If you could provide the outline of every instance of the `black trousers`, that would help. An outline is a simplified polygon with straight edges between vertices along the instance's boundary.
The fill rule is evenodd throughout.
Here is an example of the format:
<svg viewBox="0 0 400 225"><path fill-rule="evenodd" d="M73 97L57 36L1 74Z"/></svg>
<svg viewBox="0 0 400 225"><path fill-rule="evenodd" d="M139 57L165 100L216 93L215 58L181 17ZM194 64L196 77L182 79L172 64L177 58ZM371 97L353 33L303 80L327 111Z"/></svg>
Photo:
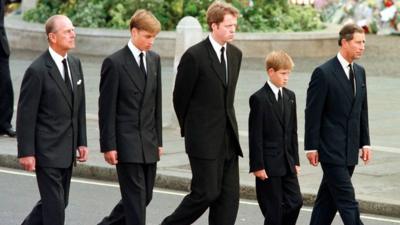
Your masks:
<svg viewBox="0 0 400 225"><path fill-rule="evenodd" d="M340 166L321 163L321 166L323 170L323 176L313 210L310 225L331 224L338 210L344 224L345 225L361 225L363 224L360 218L358 203L355 198L354 188L351 181L351 177L356 166Z"/></svg>
<svg viewBox="0 0 400 225"><path fill-rule="evenodd" d="M156 174L156 163L149 164L131 163L120 163L116 165L122 198L113 209L109 216L105 217L98 225L146 225L146 206L151 202Z"/></svg>
<svg viewBox="0 0 400 225"><path fill-rule="evenodd" d="M64 225L65 221L65 208L67 207L68 203L69 194L71 177L72 173L72 166L68 168L52 168L40 167L36 166L36 176L40 194L41 199L37 203L29 214L22 223L22 225Z"/></svg>
<svg viewBox="0 0 400 225"><path fill-rule="evenodd" d="M303 203L302 196L300 190L298 179L296 174L289 173L284 176L272 176L265 180L261 180L256 177L256 189L257 199L261 210L265 218L264 225L295 225L301 208Z"/></svg>
<svg viewBox="0 0 400 225"><path fill-rule="evenodd" d="M11 120L13 115L13 111L14 99L12 83L10 75L9 61L9 57L4 52L2 47L0 47L0 132L9 129L11 126Z"/></svg>
<svg viewBox="0 0 400 225"><path fill-rule="evenodd" d="M221 157L212 160L189 157L192 172L191 193L186 195L175 211L162 222L162 225L189 225L193 223L209 208L209 225L234 225L236 220L237 213L239 205L239 179L238 158L233 143L232 131L229 128L226 134Z"/></svg>

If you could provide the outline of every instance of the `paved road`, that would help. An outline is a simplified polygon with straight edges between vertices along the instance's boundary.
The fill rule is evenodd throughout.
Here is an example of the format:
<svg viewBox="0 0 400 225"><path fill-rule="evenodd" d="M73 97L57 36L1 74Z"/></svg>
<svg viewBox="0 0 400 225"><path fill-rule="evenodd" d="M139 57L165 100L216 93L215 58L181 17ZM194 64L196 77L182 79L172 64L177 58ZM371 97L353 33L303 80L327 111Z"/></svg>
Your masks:
<svg viewBox="0 0 400 225"><path fill-rule="evenodd" d="M117 183L108 183L91 180L77 179L73 179L71 186L70 204L67 210L67 214L66 225L90 225L95 224L105 215L111 210L112 205L119 200L119 191ZM20 224L23 219L38 199L38 193L35 178L33 174L4 168L0 168L0 200L0 225L9 225ZM161 220L177 206L185 193L160 189L156 189L153 200L148 208L148 217L147 225L153 225L158 224ZM256 201L242 200L236 224L241 225L253 225L262 224L263 220ZM386 218L380 216L368 215L363 215L363 220L365 225L391 225L400 224L400 219ZM297 224L307 224L310 217L310 208L303 208ZM207 214L194 224L203 225L207 225ZM340 220L337 216L333 225L338 225L342 224Z"/></svg>

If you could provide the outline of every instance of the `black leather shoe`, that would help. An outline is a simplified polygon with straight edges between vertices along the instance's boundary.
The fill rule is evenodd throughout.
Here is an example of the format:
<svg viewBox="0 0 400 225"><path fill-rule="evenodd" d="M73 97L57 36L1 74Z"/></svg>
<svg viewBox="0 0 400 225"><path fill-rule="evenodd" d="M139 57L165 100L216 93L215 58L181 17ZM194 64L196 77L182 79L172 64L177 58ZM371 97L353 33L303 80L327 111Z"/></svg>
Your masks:
<svg viewBox="0 0 400 225"><path fill-rule="evenodd" d="M12 128L9 128L0 132L0 135L6 135L10 137L16 137L16 135L17 135L15 130L11 127Z"/></svg>

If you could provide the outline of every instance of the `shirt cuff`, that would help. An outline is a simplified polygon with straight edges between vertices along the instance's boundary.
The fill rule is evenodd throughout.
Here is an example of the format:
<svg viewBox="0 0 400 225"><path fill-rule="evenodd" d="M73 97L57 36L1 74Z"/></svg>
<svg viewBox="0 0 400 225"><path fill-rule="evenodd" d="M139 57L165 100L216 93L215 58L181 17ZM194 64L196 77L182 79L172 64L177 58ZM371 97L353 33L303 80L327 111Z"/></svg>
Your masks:
<svg viewBox="0 0 400 225"><path fill-rule="evenodd" d="M306 153L313 152L319 152L316 150L305 150Z"/></svg>

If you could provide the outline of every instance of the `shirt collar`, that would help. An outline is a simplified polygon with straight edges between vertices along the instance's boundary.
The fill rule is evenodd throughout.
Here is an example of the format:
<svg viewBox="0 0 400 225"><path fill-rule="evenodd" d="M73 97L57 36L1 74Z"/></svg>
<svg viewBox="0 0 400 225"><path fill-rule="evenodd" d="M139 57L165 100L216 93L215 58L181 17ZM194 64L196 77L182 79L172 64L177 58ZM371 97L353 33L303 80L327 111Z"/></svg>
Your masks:
<svg viewBox="0 0 400 225"><path fill-rule="evenodd" d="M134 56L135 57L139 57L139 54L141 53L145 54L143 55L146 56L146 52L144 51L139 50L133 43L132 44L131 38L128 43L128 47Z"/></svg>
<svg viewBox="0 0 400 225"><path fill-rule="evenodd" d="M209 35L209 39L214 50L217 54L218 58L220 57L221 49L223 46L225 49L225 53L226 55L226 50L227 44L225 43L224 45L220 45L215 39L214 40L211 34Z"/></svg>
<svg viewBox="0 0 400 225"><path fill-rule="evenodd" d="M64 58L67 59L67 54L64 56L66 57L64 57L60 55L56 52L49 46L49 52L51 56L55 62L62 62L62 61Z"/></svg>
<svg viewBox="0 0 400 225"><path fill-rule="evenodd" d="M277 96L280 89L281 90L281 94L283 97L283 93L281 89L282 88L279 88L273 84L269 79L267 82L271 89L277 98Z"/></svg>
<svg viewBox="0 0 400 225"><path fill-rule="evenodd" d="M337 57L345 72L346 71L347 71L349 67L348 68L349 64L353 64L351 63L350 63L339 53L341 52L338 52Z"/></svg>

